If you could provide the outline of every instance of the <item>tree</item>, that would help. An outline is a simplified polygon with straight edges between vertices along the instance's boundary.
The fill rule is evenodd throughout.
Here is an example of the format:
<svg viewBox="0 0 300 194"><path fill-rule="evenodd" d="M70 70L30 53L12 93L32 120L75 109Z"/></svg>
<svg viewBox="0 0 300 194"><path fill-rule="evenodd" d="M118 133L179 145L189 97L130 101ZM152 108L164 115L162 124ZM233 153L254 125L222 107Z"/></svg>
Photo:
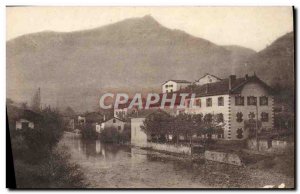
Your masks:
<svg viewBox="0 0 300 194"><path fill-rule="evenodd" d="M63 114L66 116L70 116L71 117L75 115L76 115L76 113L72 108L68 106L69 107L65 107L67 108L65 109Z"/></svg>
<svg viewBox="0 0 300 194"><path fill-rule="evenodd" d="M180 114L176 116L171 116L167 114L163 114L158 112L159 113L154 113L145 119L144 123L141 127L142 129L147 135L152 137L152 139L156 139L158 142L159 138L162 138L168 135L172 135L174 140L176 140L176 143L179 143L179 136L184 136L185 140L189 140L190 144L192 144L192 139L193 135L197 135L208 134L208 137L211 139L213 133L220 133L223 131L222 126L220 123L223 119L223 115L218 114L215 119L212 114L206 114L203 118L203 114Z"/></svg>
<svg viewBox="0 0 300 194"><path fill-rule="evenodd" d="M33 110L37 112L41 111L41 95L40 88L38 88L38 90L34 95L32 99L32 103L31 106L32 110Z"/></svg>
<svg viewBox="0 0 300 194"><path fill-rule="evenodd" d="M153 113L146 118L141 127L141 129L148 135L146 136L150 136L156 139L157 141L164 136L169 133L170 133L171 126L170 125L172 121L172 117L168 114L162 111L158 111L154 113Z"/></svg>
<svg viewBox="0 0 300 194"><path fill-rule="evenodd" d="M26 145L27 150L23 150L26 152L26 160L31 163L35 163L39 161L43 158L46 158L52 151L55 146L63 135L63 129L62 120L60 115L57 111L53 110L49 107L47 107L40 112L40 118L36 118L35 127L32 129L28 127L22 130L21 134L24 138L24 146Z"/></svg>

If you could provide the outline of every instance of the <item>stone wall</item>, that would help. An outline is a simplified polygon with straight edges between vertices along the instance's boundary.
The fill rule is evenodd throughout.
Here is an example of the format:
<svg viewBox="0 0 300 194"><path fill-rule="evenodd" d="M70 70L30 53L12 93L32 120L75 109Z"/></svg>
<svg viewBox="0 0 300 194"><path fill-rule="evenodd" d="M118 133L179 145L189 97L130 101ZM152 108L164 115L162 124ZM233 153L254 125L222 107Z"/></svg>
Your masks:
<svg viewBox="0 0 300 194"><path fill-rule="evenodd" d="M277 140L273 140L269 139L271 140L259 140L259 151L263 152L267 152L280 153L285 151L291 143L286 142L288 141ZM248 149L253 150L257 150L257 143L256 139L250 139L247 141L247 145Z"/></svg>
<svg viewBox="0 0 300 194"><path fill-rule="evenodd" d="M171 152L176 153L191 155L191 147L187 146L178 145L166 144L161 144L157 143L147 142L147 147L156 150Z"/></svg>
<svg viewBox="0 0 300 194"><path fill-rule="evenodd" d="M205 151L204 155L206 160L210 160L212 161L219 162L223 163L230 164L238 166L242 166L242 162L240 158L237 154L231 153L220 152L214 151Z"/></svg>

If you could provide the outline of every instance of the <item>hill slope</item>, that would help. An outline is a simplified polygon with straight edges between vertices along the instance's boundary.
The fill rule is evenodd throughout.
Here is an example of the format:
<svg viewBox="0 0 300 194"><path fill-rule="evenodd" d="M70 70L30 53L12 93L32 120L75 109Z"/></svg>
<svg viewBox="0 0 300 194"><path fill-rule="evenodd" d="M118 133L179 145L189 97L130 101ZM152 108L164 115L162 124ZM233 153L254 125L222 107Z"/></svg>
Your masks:
<svg viewBox="0 0 300 194"><path fill-rule="evenodd" d="M248 65L244 66L241 66L239 71L244 73L249 72L256 72L256 74L264 80L266 80L269 84L274 85L279 84L285 87L293 87L295 82L294 73L294 40L293 31L280 37L276 40L270 45L261 51L244 60L244 62L240 62Z"/></svg>
<svg viewBox="0 0 300 194"><path fill-rule="evenodd" d="M150 16L139 18L133 18L94 29L67 33L43 32L25 35L7 42L7 97L17 100L29 101L34 91L41 86L42 94L42 101L48 104L69 105L78 110L84 110L97 105L99 94L109 90L138 91L146 91L160 89L160 84L169 79L186 79L192 81L200 77L207 72L221 77L236 72L240 65L241 60L254 54L253 50L235 46L226 47L217 45L207 40L192 36L182 31L165 28Z"/></svg>

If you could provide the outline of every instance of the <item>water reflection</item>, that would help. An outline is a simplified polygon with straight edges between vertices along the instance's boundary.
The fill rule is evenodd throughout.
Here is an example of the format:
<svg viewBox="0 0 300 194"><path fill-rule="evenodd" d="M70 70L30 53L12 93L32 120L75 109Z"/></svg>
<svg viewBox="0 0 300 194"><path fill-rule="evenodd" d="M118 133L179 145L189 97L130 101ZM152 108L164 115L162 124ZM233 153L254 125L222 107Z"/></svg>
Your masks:
<svg viewBox="0 0 300 194"><path fill-rule="evenodd" d="M195 187L207 187L206 183L213 184L219 183L224 187L224 180L227 185L233 184L229 176L230 172L227 170L233 171L235 176L240 177L240 169L234 167L228 168L228 166L221 164L208 164L205 162L193 162L190 160L181 160L175 159L171 156L166 157L162 154L158 154L157 152L149 151L128 146L111 144L105 144L98 140L83 140L79 137L69 136L65 136L62 141L70 150L72 158L74 161L83 167L88 180L92 183L91 187L108 187L112 188L117 187L170 187L186 187L190 188ZM236 181L233 182L236 186Z"/></svg>
<svg viewBox="0 0 300 194"><path fill-rule="evenodd" d="M74 148L79 152L77 153L83 153L87 158L94 157L104 158L113 159L119 156L120 155L129 155L125 153L129 153L131 152L131 148L130 147L112 144L105 144L103 143L99 140L83 140L79 138L74 138L72 139Z"/></svg>

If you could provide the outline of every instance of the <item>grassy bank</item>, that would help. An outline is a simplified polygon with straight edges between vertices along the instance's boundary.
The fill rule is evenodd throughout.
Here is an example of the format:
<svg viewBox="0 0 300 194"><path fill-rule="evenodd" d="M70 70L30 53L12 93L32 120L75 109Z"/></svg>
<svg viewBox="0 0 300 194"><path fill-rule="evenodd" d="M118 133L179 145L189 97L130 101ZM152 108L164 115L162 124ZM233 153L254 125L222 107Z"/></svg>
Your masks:
<svg viewBox="0 0 300 194"><path fill-rule="evenodd" d="M40 162L32 164L27 162L23 160L17 159L14 162L15 171L17 187L20 188L83 188L87 186L84 182L84 176L78 165L74 163L69 163L69 155L66 148L55 148L52 153L49 154L49 157L42 159Z"/></svg>
<svg viewBox="0 0 300 194"><path fill-rule="evenodd" d="M61 138L62 138L64 126L59 112L48 107L38 112L39 118L35 123L34 128L25 127L21 129L15 129L15 119L12 115L17 112L10 108L9 115L9 122L11 142L13 155L16 181L17 188L81 188L86 186L84 182L84 177L77 164L75 164L70 162L67 148L63 147L57 145Z"/></svg>

